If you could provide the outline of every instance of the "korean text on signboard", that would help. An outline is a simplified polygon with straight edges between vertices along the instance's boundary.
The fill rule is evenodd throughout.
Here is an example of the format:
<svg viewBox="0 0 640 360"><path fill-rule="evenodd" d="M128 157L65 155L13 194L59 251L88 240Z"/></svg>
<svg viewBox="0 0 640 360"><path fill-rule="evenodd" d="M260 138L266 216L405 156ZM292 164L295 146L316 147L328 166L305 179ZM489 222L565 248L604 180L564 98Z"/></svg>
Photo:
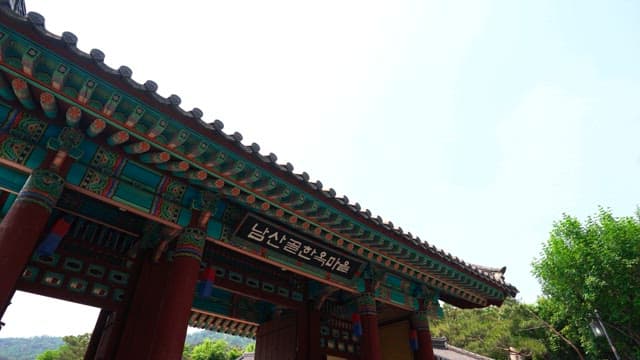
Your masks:
<svg viewBox="0 0 640 360"><path fill-rule="evenodd" d="M347 278L352 278L362 263L339 253L304 237L250 214L248 214L243 220L235 232L235 236L258 244L263 247L270 249L301 262Z"/></svg>

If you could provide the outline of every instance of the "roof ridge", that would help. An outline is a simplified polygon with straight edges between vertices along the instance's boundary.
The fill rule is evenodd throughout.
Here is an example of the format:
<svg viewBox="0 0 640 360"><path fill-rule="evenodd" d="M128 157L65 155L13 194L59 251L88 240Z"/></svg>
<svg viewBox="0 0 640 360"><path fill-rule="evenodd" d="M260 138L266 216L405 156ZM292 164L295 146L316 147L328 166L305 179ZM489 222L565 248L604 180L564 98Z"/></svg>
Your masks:
<svg viewBox="0 0 640 360"><path fill-rule="evenodd" d="M71 32L66 31L59 36L48 31L45 27L45 17L36 12L30 12L24 17L5 9L0 9L0 13L19 21L27 22L41 35L58 42L75 55L86 61L90 61L107 76L115 77L126 84L133 90L141 91L145 93L159 105L167 106L181 116L194 121L205 130L212 131L220 135L245 153L252 156L261 163L265 163L291 177L305 185L314 191L320 192L324 197L337 203L346 214L351 213L364 221L369 221L379 228L382 233L387 232L404 241L409 245L414 245L434 255L451 264L456 265L483 279L493 283L507 290L512 297L519 292L514 286L506 282L503 276L499 278L492 275L488 268L471 264L447 252L432 245L409 232L405 232L400 226L396 227L392 221L385 221L379 215L374 217L368 209L363 210L359 202L351 203L346 195L338 198L334 189L324 190L322 182L318 180L311 182L308 173L304 172L300 174L294 173L294 166L290 163L278 164L276 155L272 153L265 155L260 154L260 147L256 142L246 146L241 142L243 138L241 133L228 134L223 131L224 123L217 119L209 123L202 120L203 114L202 110L196 107L188 111L180 107L181 101L180 97L175 94L165 97L157 93L158 84L150 79L141 84L132 79L133 71L128 66L123 65L115 69L104 63L105 55L101 50L93 48L88 54L77 47L78 37Z"/></svg>

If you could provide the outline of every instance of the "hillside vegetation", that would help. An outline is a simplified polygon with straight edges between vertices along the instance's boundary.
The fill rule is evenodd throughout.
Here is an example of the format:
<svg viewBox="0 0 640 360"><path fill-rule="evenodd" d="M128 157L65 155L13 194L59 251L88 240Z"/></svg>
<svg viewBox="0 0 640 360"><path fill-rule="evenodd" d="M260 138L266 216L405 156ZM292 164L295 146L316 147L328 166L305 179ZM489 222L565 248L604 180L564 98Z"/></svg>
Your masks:
<svg viewBox="0 0 640 360"><path fill-rule="evenodd" d="M40 354L47 350L56 349L63 345L62 337L38 336L37 337L21 338L0 338L0 360L33 360Z"/></svg>
<svg viewBox="0 0 640 360"><path fill-rule="evenodd" d="M78 353L83 353L89 338L88 334L72 336L62 337L41 336L25 338L0 338L0 360L33 360L37 358L44 360L53 360L57 359L74 360ZM187 349L187 355L200 344L206 343L213 343L220 344L214 349L228 349L229 353L233 348L240 352L252 344L254 344L254 340L239 337L225 334L208 331L199 331L187 335L185 343L185 349ZM77 358L82 359L82 355ZM203 350L201 346L200 353Z"/></svg>

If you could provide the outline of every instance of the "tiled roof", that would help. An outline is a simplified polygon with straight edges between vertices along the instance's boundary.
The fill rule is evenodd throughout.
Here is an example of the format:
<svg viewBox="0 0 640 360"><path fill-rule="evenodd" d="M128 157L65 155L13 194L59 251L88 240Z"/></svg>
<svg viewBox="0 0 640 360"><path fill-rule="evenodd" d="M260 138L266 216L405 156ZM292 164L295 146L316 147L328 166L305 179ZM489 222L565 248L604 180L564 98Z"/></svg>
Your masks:
<svg viewBox="0 0 640 360"><path fill-rule="evenodd" d="M474 265L478 270L492 277L497 281L505 282L504 275L506 271L506 266L504 266L500 268L489 267L478 265Z"/></svg>
<svg viewBox="0 0 640 360"><path fill-rule="evenodd" d="M243 137L239 132L228 134L223 131L224 123L217 119L212 122L202 121L203 113L198 107L187 111L180 107L181 99L176 94L165 97L157 93L158 85L153 81L149 80L143 83L139 83L132 79L132 70L126 66L121 66L117 69L112 68L104 63L105 55L100 49L92 49L88 54L77 47L78 37L70 32L64 32L59 36L46 30L44 16L31 11L24 17L0 8L0 12L24 23L46 38L50 47L69 51L75 57L74 61L91 69L100 70L95 74L143 99L147 99L158 108L171 111L177 120L203 134L221 137L228 148L262 167L269 169L277 176L319 198L356 220L367 224L371 227L387 234L395 240L420 249L424 253L453 265L503 289L508 296L515 296L519 290L504 280L504 276L495 276L495 272L487 271L486 268L471 264L422 240L418 237L389 221L385 221L382 217L373 215L370 210L364 208L357 202L351 202L347 196L338 197L333 187L325 191L322 181L311 182L307 172L295 173L292 163L281 164L277 162L278 157L272 153L265 155L260 153L260 146L256 143L246 145L242 143Z"/></svg>
<svg viewBox="0 0 640 360"><path fill-rule="evenodd" d="M435 358L437 360L493 360L491 358L468 351L448 344L446 338L432 338L433 347Z"/></svg>
<svg viewBox="0 0 640 360"><path fill-rule="evenodd" d="M245 353L235 360L253 360L255 354L253 353Z"/></svg>

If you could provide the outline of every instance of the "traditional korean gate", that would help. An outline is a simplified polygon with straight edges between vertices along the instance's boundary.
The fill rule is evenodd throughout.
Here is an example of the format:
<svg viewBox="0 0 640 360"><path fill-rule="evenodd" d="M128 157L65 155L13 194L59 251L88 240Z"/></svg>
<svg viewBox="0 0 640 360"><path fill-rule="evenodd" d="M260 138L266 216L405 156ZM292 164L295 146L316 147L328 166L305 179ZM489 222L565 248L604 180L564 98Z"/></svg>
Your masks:
<svg viewBox="0 0 640 360"><path fill-rule="evenodd" d="M440 300L465 309L500 304L518 291L504 281L504 269L490 269L469 264L426 243L343 197L337 197L334 189L324 190L321 181L311 182L307 173L294 173L292 164L278 164L275 154L261 154L258 144L244 145L240 133L226 134L219 119L206 124L199 109L187 111L179 107L179 96L161 97L154 82L136 83L129 68L110 69L104 62L104 54L95 48L88 55L76 48L77 36L66 32L59 38L46 31L42 15L5 12L0 5L0 251L0 319L17 289L103 308L86 359L177 359L181 356L187 325L257 339L257 360L322 360L327 358L381 360L380 334L388 341L387 327L399 326L384 348L397 349L390 357L411 351L420 359L433 359L428 319L441 314Z"/></svg>

